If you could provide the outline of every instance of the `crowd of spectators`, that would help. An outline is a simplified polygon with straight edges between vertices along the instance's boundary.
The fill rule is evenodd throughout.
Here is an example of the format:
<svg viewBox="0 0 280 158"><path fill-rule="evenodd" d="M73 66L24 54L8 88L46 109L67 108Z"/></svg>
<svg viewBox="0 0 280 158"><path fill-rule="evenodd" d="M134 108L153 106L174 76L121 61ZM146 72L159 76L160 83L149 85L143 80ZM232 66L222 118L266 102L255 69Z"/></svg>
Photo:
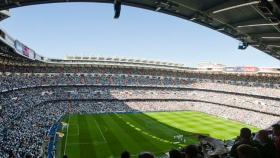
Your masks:
<svg viewBox="0 0 280 158"><path fill-rule="evenodd" d="M37 157L42 154L42 142L46 138L48 130L60 117L68 113L79 114L105 113L118 112L160 111L189 110L195 110L202 111L210 113L214 111L221 111L218 115L230 117L234 117L238 116L241 112L248 112L249 115L253 115L247 111L244 111L232 108L228 109L222 106L213 107L213 105L203 104L195 102L176 102L172 101L168 102L150 101L139 102L109 101L94 101L56 101L43 104L35 106L31 109L25 112L23 116L18 117L7 127L2 130L0 137L0 141L2 145L0 155L2 157L8 157L8 154L14 154L18 157L24 157L24 155L29 154L33 155ZM269 116L262 115L258 113L252 114L257 118L264 118ZM196 106L205 106L198 109ZM252 118L247 117L244 119L252 119ZM216 108L225 108L222 110Z"/></svg>
<svg viewBox="0 0 280 158"><path fill-rule="evenodd" d="M201 71L192 69L185 71L177 71L171 70L167 68L166 69L162 68L147 69L139 67L137 68L105 67L87 66L80 65L66 66L36 65L35 66L29 65L26 66L22 65L2 65L0 62L0 72L19 73L31 73L29 72L36 73L73 73L96 74L114 74L123 75L121 74L136 75L159 76L165 77L169 76L181 78L191 78L203 80L206 79L214 80L218 80L222 82L227 81L233 82L235 85L235 82L239 82L238 84L248 84L248 82L254 82L254 86L258 86L263 83L267 83L267 86L272 86L272 84L278 84L278 88L280 83L279 78L279 74L267 74L263 73L257 74L239 74L235 73L213 72L205 72ZM243 81L241 83L238 81Z"/></svg>
<svg viewBox="0 0 280 158"><path fill-rule="evenodd" d="M179 90L144 88L137 88L129 89L118 87L114 87L110 88L106 87L41 87L37 88L23 89L6 92L1 95L1 104L3 107L0 113L1 132L0 136L1 148L0 157L6 157L13 152L19 157L23 157L27 152L38 157L42 152L42 143L45 138L50 127L62 116L69 112L72 113L84 114L116 112L135 112L158 111L166 111L189 110L199 111L226 118L265 128L279 120L279 116L275 116L272 114L279 114L279 109L269 110L280 103L274 100L253 98L249 96L237 96L233 94L227 94L211 92L185 90ZM258 111L252 111L240 108L253 108L260 110ZM261 102L265 104L259 104Z"/></svg>
<svg viewBox="0 0 280 158"><path fill-rule="evenodd" d="M204 89L208 89L220 91L232 92L247 93L245 94L259 95L271 97L278 97L279 99L280 94L279 96L280 89L278 88L271 88L269 85L265 86L255 86L251 84L252 85L248 86L236 83L226 83L208 82L200 82L198 83L192 84L192 88Z"/></svg>
<svg viewBox="0 0 280 158"><path fill-rule="evenodd" d="M127 86L174 86L172 87L181 86L185 86L192 82L192 79L183 78L165 77L165 78L157 76L127 75L119 75L97 74L80 75L74 74L47 74L42 75L22 74L10 74L8 75L1 75L0 80L0 91L4 91L11 90L18 88L30 87L48 85L48 86L65 85L104 85Z"/></svg>
<svg viewBox="0 0 280 158"><path fill-rule="evenodd" d="M205 79L186 77L164 76L137 75L119 74L65 74L61 73L51 74L30 74L32 73L24 74L14 74L4 73L0 75L0 91L5 91L22 88L31 87L46 86L69 85L97 85L120 86L131 86L166 87L191 88L206 89L231 92L237 92L256 95L261 95L273 97L279 97L280 90L279 85L266 81L261 82L245 81L240 80L240 81L223 80L213 79ZM280 83L279 77L278 82Z"/></svg>
<svg viewBox="0 0 280 158"><path fill-rule="evenodd" d="M104 74L104 70L97 74L13 74L0 74L0 140L0 157L23 157L27 155L31 155L38 157L43 154L42 146L47 137L48 131L53 124L63 116L68 113L89 114L95 113L126 112L167 111L189 110L198 111L253 125L262 128L266 128L279 121L280 111L280 103L279 98L280 90L278 86L279 81L274 79L270 84L263 81L254 82L238 81L235 80L230 82L211 77L179 76L152 76L144 72L134 72L135 75L122 74L109 71L113 74ZM241 146L240 153L242 153Z"/></svg>

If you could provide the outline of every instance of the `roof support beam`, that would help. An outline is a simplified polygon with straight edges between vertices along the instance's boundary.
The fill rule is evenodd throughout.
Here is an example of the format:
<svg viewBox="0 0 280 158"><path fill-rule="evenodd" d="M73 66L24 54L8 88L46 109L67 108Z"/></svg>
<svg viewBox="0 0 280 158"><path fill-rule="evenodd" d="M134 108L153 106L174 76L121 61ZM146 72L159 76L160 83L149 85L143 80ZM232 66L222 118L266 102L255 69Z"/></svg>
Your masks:
<svg viewBox="0 0 280 158"><path fill-rule="evenodd" d="M237 28L253 27L257 27L259 23L260 24L262 24L273 25L268 23L272 23L271 22L265 19L261 18L256 18L258 19L250 19L242 20L237 22L229 23L228 25L232 26L233 27L239 29ZM219 28L216 30L223 30L224 26L225 25L221 25L216 27Z"/></svg>
<svg viewBox="0 0 280 158"><path fill-rule="evenodd" d="M231 6L226 6L223 8L212 11L213 14L215 14L231 10L239 8L248 6L257 4L260 2L258 1L254 1L245 3L239 4L235 4Z"/></svg>
<svg viewBox="0 0 280 158"><path fill-rule="evenodd" d="M255 19L251 20L246 20L235 23L231 23L230 25L231 25L238 28L251 27L269 26L274 26L280 24L278 23L273 23L265 19Z"/></svg>
<svg viewBox="0 0 280 158"><path fill-rule="evenodd" d="M275 26L280 24L278 23L255 23L255 24L241 25L236 26L237 28L241 28L256 27L271 26Z"/></svg>
<svg viewBox="0 0 280 158"><path fill-rule="evenodd" d="M276 32L272 33L258 33L250 34L248 35L253 37L260 38L265 38L263 39L271 37L272 38L276 38L280 37L280 34L278 33L274 33Z"/></svg>
<svg viewBox="0 0 280 158"><path fill-rule="evenodd" d="M250 25L257 24L262 24L269 23L269 21L265 19L261 18L256 18L258 19L248 19L240 21L233 23L231 23L229 24L235 27Z"/></svg>
<svg viewBox="0 0 280 158"><path fill-rule="evenodd" d="M265 39L280 39L280 36L277 37L265 36L260 38Z"/></svg>
<svg viewBox="0 0 280 158"><path fill-rule="evenodd" d="M243 7L247 7L247 6L259 4L262 1L258 0L253 0L245 2L244 1L236 0L228 0L230 1L226 1L226 2L211 8L206 11L208 12L212 12L212 14L216 14L231 10L236 9ZM274 0L267 0L269 2Z"/></svg>
<svg viewBox="0 0 280 158"><path fill-rule="evenodd" d="M222 12L227 11L238 8L259 3L259 2L260 1L256 0L249 2L245 2L241 0L227 0L229 1L222 2L218 4L215 6L213 6L207 9L203 10L203 12L206 12L210 14L217 14Z"/></svg>

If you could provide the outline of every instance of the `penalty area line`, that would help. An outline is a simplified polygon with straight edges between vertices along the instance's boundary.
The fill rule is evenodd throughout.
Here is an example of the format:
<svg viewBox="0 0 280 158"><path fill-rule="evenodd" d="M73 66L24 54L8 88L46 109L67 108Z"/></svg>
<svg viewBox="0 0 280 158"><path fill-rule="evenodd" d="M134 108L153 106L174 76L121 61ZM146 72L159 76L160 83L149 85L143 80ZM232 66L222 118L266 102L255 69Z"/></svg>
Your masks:
<svg viewBox="0 0 280 158"><path fill-rule="evenodd" d="M103 134L102 130L100 128L99 123L95 120L96 125L105 143L107 143L107 141Z"/></svg>

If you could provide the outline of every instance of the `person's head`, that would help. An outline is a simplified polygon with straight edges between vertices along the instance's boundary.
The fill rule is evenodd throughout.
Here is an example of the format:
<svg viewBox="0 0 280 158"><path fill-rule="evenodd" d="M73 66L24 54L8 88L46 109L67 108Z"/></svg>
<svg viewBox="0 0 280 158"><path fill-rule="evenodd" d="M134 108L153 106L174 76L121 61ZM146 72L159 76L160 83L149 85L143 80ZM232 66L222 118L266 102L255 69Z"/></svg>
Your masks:
<svg viewBox="0 0 280 158"><path fill-rule="evenodd" d="M130 158L130 153L128 151L124 151L123 153L122 151L121 158Z"/></svg>
<svg viewBox="0 0 280 158"><path fill-rule="evenodd" d="M249 145L245 144L243 144L237 147L238 158L259 158L259 154L260 156L258 149Z"/></svg>
<svg viewBox="0 0 280 158"><path fill-rule="evenodd" d="M153 154L149 152L143 152L139 154L138 158L155 158Z"/></svg>
<svg viewBox="0 0 280 158"><path fill-rule="evenodd" d="M175 149L171 150L169 152L169 157L172 158L181 158L182 156L181 152Z"/></svg>
<svg viewBox="0 0 280 158"><path fill-rule="evenodd" d="M269 140L268 133L266 130L260 130L257 135L258 140L261 142L267 142L268 138Z"/></svg>
<svg viewBox="0 0 280 158"><path fill-rule="evenodd" d="M279 137L280 137L280 124L275 124L272 126L273 130L273 135Z"/></svg>
<svg viewBox="0 0 280 158"><path fill-rule="evenodd" d="M197 146L193 145L188 145L184 150L186 157L191 158L196 157L199 151L198 150Z"/></svg>
<svg viewBox="0 0 280 158"><path fill-rule="evenodd" d="M242 128L240 131L240 138L246 139L250 139L251 137L251 130L248 128Z"/></svg>

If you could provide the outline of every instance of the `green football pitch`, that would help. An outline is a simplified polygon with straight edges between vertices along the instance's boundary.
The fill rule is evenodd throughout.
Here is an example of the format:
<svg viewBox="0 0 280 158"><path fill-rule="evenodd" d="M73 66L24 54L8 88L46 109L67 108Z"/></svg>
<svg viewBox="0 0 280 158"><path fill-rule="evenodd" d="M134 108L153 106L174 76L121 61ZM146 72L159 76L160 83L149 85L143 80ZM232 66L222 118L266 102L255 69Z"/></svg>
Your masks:
<svg viewBox="0 0 280 158"><path fill-rule="evenodd" d="M85 115L72 115L63 120L69 123L68 129L64 128L61 132L65 133L64 137L58 141L57 156L61 158L64 153L70 158L101 158L120 157L120 153L125 150L129 151L132 155L133 158L142 151L150 151L159 156L167 152L173 148L179 148L186 145L196 143L198 134L208 135L212 137L224 140L233 138L239 135L239 130L243 127L248 127L254 131L258 130L257 128L236 122L219 118L214 116L197 112L186 111L182 112L158 112L129 114L107 114ZM183 136L183 139L175 138L173 137L179 135Z"/></svg>

